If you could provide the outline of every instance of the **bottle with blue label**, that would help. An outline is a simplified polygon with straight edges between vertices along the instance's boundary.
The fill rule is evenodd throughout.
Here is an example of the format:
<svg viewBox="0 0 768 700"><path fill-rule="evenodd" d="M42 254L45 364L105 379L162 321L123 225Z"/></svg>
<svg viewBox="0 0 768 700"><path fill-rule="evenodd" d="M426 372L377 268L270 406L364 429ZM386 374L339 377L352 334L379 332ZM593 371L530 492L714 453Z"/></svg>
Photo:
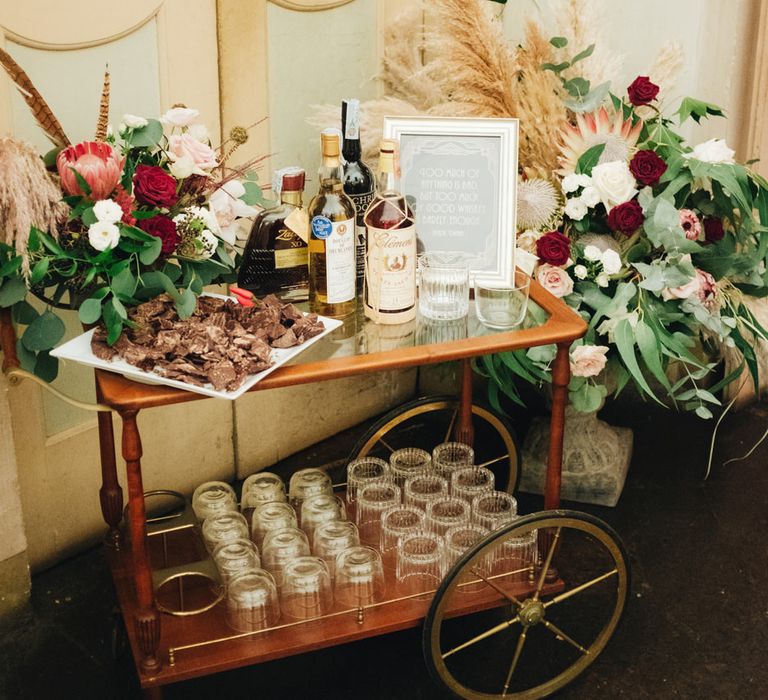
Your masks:
<svg viewBox="0 0 768 700"><path fill-rule="evenodd" d="M340 160L340 140L338 132L325 131L321 134L322 150L322 162L319 172L320 190L308 206L310 225L309 250L309 297L312 310L322 315L337 318L348 316L356 311L356 271L355 206L343 189L343 170Z"/></svg>

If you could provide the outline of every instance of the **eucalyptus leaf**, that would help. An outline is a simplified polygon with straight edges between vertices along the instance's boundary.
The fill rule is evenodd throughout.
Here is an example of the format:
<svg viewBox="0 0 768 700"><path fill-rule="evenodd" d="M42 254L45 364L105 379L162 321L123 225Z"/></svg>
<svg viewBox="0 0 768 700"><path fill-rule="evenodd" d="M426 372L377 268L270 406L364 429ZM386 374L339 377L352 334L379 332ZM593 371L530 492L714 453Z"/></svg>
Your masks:
<svg viewBox="0 0 768 700"><path fill-rule="evenodd" d="M84 210L80 216L83 224L89 226L97 222L98 220L95 214L93 206L89 206Z"/></svg>
<svg viewBox="0 0 768 700"><path fill-rule="evenodd" d="M96 323L102 315L102 307L100 299L90 298L82 302L78 311L79 320L84 324L88 325Z"/></svg>
<svg viewBox="0 0 768 700"><path fill-rule="evenodd" d="M38 312L32 305L25 301L21 301L14 304L12 310L14 322L24 325L28 325L38 317Z"/></svg>
<svg viewBox="0 0 768 700"><path fill-rule="evenodd" d="M149 242L147 246L143 247L139 254L140 262L146 265L150 265L155 262L160 255L162 248L162 239L153 236L153 241Z"/></svg>
<svg viewBox="0 0 768 700"><path fill-rule="evenodd" d="M41 351L37 356L34 368L34 374L40 378L47 382L51 382L55 380L58 374L59 363L57 358L50 355L48 351Z"/></svg>
<svg viewBox="0 0 768 700"><path fill-rule="evenodd" d="M132 148L142 147L151 148L157 145L163 137L163 127L160 121L153 119L148 119L148 125L131 130L126 141Z"/></svg>
<svg viewBox="0 0 768 700"><path fill-rule="evenodd" d="M26 297L27 293L27 288L25 282L20 276L5 279L0 282L0 307L6 308L12 306Z"/></svg>
<svg viewBox="0 0 768 700"><path fill-rule="evenodd" d="M551 45L558 49L563 48L568 45L568 38L560 36L555 36L549 40Z"/></svg>
<svg viewBox="0 0 768 700"><path fill-rule="evenodd" d="M176 308L180 318L187 318L192 315L196 306L197 298L193 292L189 289L184 289L176 302Z"/></svg>
<svg viewBox="0 0 768 700"><path fill-rule="evenodd" d="M32 373L34 373L37 357L36 353L29 351L24 345L21 338L16 341L16 353L21 365L22 369Z"/></svg>
<svg viewBox="0 0 768 700"><path fill-rule="evenodd" d="M9 260L0 267L0 279L13 275L16 271L20 269L22 262L22 256L17 255ZM16 252L11 248L12 253Z"/></svg>
<svg viewBox="0 0 768 700"><path fill-rule="evenodd" d="M658 403L663 404L655 395L644 376L639 366L634 350L635 338L633 330L630 324L627 320L620 320L615 329L614 334L616 345L623 363L628 370L639 387L649 396Z"/></svg>
<svg viewBox="0 0 768 700"><path fill-rule="evenodd" d="M61 319L49 310L46 310L43 314L37 317L27 328L22 338L22 342L27 349L32 352L38 352L51 349L59 342L64 335L65 331L65 326Z"/></svg>
<svg viewBox="0 0 768 700"><path fill-rule="evenodd" d="M660 344L655 335L651 327L641 319L636 325L634 330L637 343L639 348L644 362L655 378L669 391L671 391L671 386L663 367L659 348Z"/></svg>
<svg viewBox="0 0 768 700"><path fill-rule="evenodd" d="M114 294L129 298L133 296L137 286L137 280L130 268L131 267L126 267L116 275L112 277L110 286Z"/></svg>

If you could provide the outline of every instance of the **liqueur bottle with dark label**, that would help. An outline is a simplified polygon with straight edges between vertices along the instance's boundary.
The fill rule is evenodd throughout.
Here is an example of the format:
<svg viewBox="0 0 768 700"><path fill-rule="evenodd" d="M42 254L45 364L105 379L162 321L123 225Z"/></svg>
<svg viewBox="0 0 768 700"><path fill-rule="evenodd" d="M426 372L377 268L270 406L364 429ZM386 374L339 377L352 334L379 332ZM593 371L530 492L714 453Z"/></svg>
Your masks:
<svg viewBox="0 0 768 700"><path fill-rule="evenodd" d="M367 228L367 258L364 303L365 315L376 323L385 324L396 324L407 323L416 317L416 253L417 247L414 215L404 195L400 192L395 161L396 141L382 139L380 147L379 171L376 196L363 217Z"/></svg>
<svg viewBox="0 0 768 700"><path fill-rule="evenodd" d="M340 159L339 133L324 131L321 136L322 144L322 162L319 172L320 189L308 206L310 225L309 252L310 256L310 303L313 311L322 315L339 318L355 312L357 306L355 284L356 278L355 235L355 206L343 190L343 170Z"/></svg>
<svg viewBox="0 0 768 700"><path fill-rule="evenodd" d="M282 171L280 196L281 204L258 215L251 230L238 276L238 286L249 290L258 296L273 294L286 301L302 301L308 298L309 285L306 213L302 209L302 198L306 173L300 168L287 168Z"/></svg>
<svg viewBox="0 0 768 700"><path fill-rule="evenodd" d="M373 172L362 159L359 127L360 115L359 99L351 99L342 101L342 117L344 173L343 185L344 191L352 200L356 208L355 225L356 259L356 288L358 295L362 294L363 286L366 246L366 230L363 217L374 196L375 182Z"/></svg>

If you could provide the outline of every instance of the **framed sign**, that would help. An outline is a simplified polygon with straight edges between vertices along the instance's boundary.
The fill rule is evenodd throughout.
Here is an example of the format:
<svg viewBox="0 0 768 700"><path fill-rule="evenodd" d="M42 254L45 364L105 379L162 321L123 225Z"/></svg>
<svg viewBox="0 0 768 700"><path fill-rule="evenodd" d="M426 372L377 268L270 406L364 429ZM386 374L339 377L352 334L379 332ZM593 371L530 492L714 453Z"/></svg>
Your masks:
<svg viewBox="0 0 768 700"><path fill-rule="evenodd" d="M471 257L471 274L482 273L484 278L503 284L511 284L513 280L516 225L516 196L518 149L518 119L416 117L386 117L383 136L400 140L401 187L414 209L419 251L462 251Z"/></svg>

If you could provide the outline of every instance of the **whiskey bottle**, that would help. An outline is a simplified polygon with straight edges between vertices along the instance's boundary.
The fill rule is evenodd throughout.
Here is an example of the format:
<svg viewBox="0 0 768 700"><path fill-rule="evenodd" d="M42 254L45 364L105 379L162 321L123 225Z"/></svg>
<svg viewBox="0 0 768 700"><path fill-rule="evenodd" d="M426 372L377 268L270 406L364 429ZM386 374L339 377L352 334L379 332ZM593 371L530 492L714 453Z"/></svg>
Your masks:
<svg viewBox="0 0 768 700"><path fill-rule="evenodd" d="M259 214L252 227L246 246L238 277L238 286L247 289L258 296L273 294L287 301L302 301L308 299L308 248L306 240L306 212L302 210L302 197L305 180L305 171L299 168L287 168L280 171L276 180L280 185L280 205Z"/></svg>
<svg viewBox="0 0 768 700"><path fill-rule="evenodd" d="M375 182L373 172L361 158L361 148L359 128L360 114L359 99L349 99L342 102L343 161L344 172L343 185L344 191L354 203L356 211L355 222L356 262L356 290L358 295L362 294L363 289L366 247L366 229L363 219L364 215L374 196Z"/></svg>
<svg viewBox="0 0 768 700"><path fill-rule="evenodd" d="M363 217L367 230L367 257L364 301L365 315L378 324L395 324L406 323L416 317L416 252L417 248L414 216L405 197L399 190L395 164L396 143L392 140L382 139L380 147L380 154L377 193Z"/></svg>
<svg viewBox="0 0 768 700"><path fill-rule="evenodd" d="M354 230L355 210L353 202L343 191L343 169L340 161L339 134L325 130L321 135L322 151L322 161L319 171L320 190L309 203L308 212L310 223L309 254L309 296L312 310L322 315L339 318L346 316L356 311L356 293L355 289L356 267Z"/></svg>

